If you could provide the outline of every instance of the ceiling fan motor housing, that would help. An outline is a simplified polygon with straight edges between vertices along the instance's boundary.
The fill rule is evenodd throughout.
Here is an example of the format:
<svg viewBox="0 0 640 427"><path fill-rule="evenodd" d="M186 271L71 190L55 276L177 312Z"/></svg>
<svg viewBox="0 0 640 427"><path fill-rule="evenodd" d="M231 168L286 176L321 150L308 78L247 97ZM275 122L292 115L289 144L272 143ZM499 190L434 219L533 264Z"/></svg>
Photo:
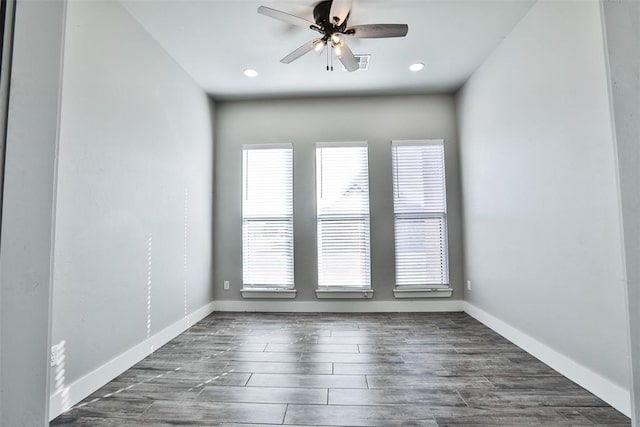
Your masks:
<svg viewBox="0 0 640 427"><path fill-rule="evenodd" d="M314 7L313 13L316 24L319 26L322 33L329 37L335 33L342 33L346 29L349 14L338 27L330 16L330 12L332 4L332 0L323 0Z"/></svg>

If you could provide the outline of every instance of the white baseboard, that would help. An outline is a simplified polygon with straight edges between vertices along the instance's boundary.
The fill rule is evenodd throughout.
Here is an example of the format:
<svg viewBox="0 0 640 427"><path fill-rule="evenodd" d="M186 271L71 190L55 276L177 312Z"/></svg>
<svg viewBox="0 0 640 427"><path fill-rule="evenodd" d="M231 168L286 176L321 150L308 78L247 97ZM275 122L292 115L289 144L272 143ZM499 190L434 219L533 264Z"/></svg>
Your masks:
<svg viewBox="0 0 640 427"><path fill-rule="evenodd" d="M215 311L262 312L347 312L360 313L383 312L459 312L463 311L463 301L459 300L417 301L374 301L367 299L366 300L332 301L277 301L273 300L265 301L241 301L235 300L231 301L219 300L214 302Z"/></svg>
<svg viewBox="0 0 640 427"><path fill-rule="evenodd" d="M134 365L160 347L187 329L213 312L215 307L215 302L211 302L206 305L194 311L137 345L133 347L96 369L70 384L66 390L64 402L61 393L56 393L50 396L50 402L49 419L52 420L85 398Z"/></svg>
<svg viewBox="0 0 640 427"><path fill-rule="evenodd" d="M465 312L488 327L512 342L541 361L600 398L627 416L631 418L631 400L630 391L608 380L572 359L562 354L523 332L511 326L502 320L465 301L463 307Z"/></svg>

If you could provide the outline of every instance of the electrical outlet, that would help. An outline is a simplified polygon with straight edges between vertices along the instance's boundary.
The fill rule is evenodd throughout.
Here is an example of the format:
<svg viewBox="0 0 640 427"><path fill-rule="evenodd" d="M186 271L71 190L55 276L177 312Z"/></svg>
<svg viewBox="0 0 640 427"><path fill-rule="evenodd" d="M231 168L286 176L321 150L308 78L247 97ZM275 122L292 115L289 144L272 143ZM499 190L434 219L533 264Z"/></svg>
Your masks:
<svg viewBox="0 0 640 427"><path fill-rule="evenodd" d="M226 280L223 283L224 290L229 290L230 288L230 282Z"/></svg>
<svg viewBox="0 0 640 427"><path fill-rule="evenodd" d="M470 290L472 289L471 284L471 280L467 280L466 282L467 290L471 291Z"/></svg>

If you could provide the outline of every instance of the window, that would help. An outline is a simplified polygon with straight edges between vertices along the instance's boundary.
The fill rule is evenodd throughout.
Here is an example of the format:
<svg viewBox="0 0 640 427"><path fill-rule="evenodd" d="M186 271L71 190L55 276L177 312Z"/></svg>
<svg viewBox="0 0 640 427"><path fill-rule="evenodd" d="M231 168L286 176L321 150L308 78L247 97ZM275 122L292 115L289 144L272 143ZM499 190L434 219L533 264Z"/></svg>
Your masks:
<svg viewBox="0 0 640 427"><path fill-rule="evenodd" d="M242 206L243 232L243 288L276 288L293 289L293 175L292 144L277 145L255 145L243 147L243 202Z"/></svg>
<svg viewBox="0 0 640 427"><path fill-rule="evenodd" d="M318 144L316 148L316 183L317 217L318 271L318 287L325 288L370 289L370 235L369 212L368 152L366 143L351 143L349 144Z"/></svg>
<svg viewBox="0 0 640 427"><path fill-rule="evenodd" d="M392 142L394 211L396 288L428 287L448 285L447 217L444 154L444 146L442 140L427 140L423 141L396 141Z"/></svg>

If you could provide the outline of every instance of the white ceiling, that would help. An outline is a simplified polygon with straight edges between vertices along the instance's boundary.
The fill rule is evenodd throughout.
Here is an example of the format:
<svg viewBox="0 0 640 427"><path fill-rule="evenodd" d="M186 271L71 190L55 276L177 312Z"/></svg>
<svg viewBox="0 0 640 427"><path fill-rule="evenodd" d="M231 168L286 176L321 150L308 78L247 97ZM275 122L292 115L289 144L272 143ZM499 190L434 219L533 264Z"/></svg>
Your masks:
<svg viewBox="0 0 640 427"><path fill-rule="evenodd" d="M264 5L304 17L312 21L313 1L227 0L192 1L188 0L120 0L139 22L206 92L219 99L289 96L430 93L455 92L527 12L536 0L354 0L348 24L391 23L407 23L410 30L406 38L348 40L354 54L372 54L369 70L347 73L336 60L335 72L326 71L326 56L312 52L289 65L281 64L280 59L318 34L311 30L289 25L257 13L258 6ZM427 68L414 74L407 69L413 62L424 62ZM252 79L243 76L244 68L255 68L260 75Z"/></svg>

